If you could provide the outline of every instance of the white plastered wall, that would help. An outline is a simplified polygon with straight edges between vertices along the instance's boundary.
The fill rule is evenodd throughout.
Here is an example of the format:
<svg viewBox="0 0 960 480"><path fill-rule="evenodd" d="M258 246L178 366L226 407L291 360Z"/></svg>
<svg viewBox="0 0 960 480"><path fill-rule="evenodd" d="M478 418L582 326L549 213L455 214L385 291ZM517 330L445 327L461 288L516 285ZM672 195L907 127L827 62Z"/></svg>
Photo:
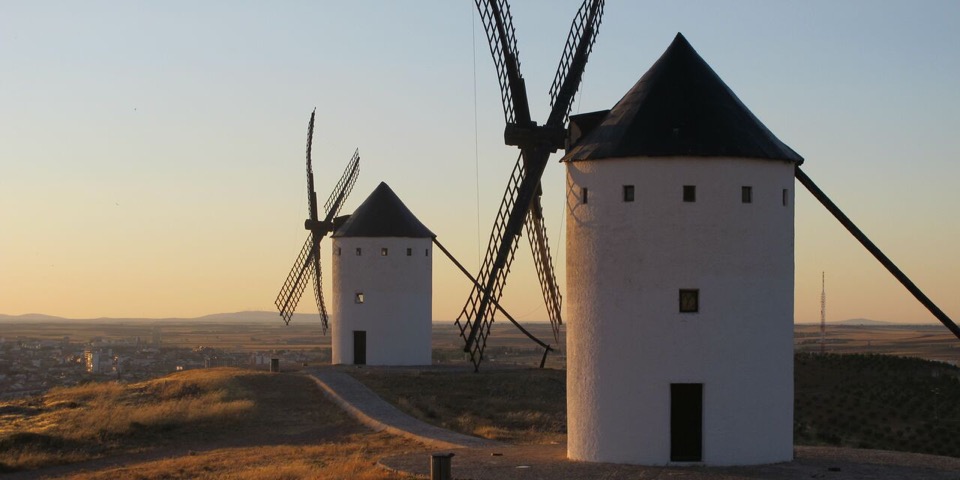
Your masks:
<svg viewBox="0 0 960 480"><path fill-rule="evenodd" d="M567 163L566 273L568 457L577 460L655 465L670 464L670 383L703 383L703 465L762 464L792 459L793 377L794 191L793 163L764 160L719 158L643 158ZM679 289L699 289L699 313L679 313ZM683 185L696 185L696 202L682 202ZM635 185L635 201L623 202L623 185ZM741 203L741 186L752 186L752 203ZM582 187L588 187L588 204L581 203ZM787 206L782 203L783 189L787 189Z"/></svg>
<svg viewBox="0 0 960 480"><path fill-rule="evenodd" d="M370 365L431 365L432 301L432 243L430 238L368 237L333 237L332 256L331 343L333 364L352 364L354 360L353 332L359 330L366 331L366 363ZM363 303L356 303L356 295L363 292ZM380 255L383 248L387 248L387 255ZM405 254L409 247L412 255ZM361 255L355 253L359 247Z"/></svg>

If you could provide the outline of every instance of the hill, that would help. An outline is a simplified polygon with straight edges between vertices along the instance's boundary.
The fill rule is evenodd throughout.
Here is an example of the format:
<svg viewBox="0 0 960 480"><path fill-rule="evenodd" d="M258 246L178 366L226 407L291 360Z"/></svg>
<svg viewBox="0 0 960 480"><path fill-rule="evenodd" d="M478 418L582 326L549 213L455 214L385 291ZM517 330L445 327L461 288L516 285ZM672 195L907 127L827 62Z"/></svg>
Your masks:
<svg viewBox="0 0 960 480"><path fill-rule="evenodd" d="M30 314L14 315L0 314L0 321L62 321L67 319L60 317L42 314L32 313L28 313Z"/></svg>
<svg viewBox="0 0 960 480"><path fill-rule="evenodd" d="M130 478L264 478L308 478L326 475L342 478L397 478L373 466L369 456L409 449L406 443L382 434L368 433L323 397L310 378L296 374L277 374L237 369L206 369L181 372L150 381L124 385L111 382L52 390L43 396L0 404L0 473L41 470L44 476L66 475L72 478L95 479Z"/></svg>

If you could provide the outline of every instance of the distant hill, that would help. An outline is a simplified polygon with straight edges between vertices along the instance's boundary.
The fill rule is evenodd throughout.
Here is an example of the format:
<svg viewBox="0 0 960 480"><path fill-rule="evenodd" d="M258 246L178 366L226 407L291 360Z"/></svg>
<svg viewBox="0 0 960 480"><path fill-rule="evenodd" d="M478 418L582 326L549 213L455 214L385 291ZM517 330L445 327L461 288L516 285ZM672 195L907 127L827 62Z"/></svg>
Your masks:
<svg viewBox="0 0 960 480"><path fill-rule="evenodd" d="M219 322L240 321L249 321L262 322L279 320L280 316L278 312L272 311L241 311L243 312L225 313L211 314L193 318L192 320ZM312 317L319 320L318 314L295 314L295 320L299 319L304 320Z"/></svg>
<svg viewBox="0 0 960 480"><path fill-rule="evenodd" d="M903 323L876 320L864 318L855 318L833 322L829 322L830 325L862 326L885 326L900 325Z"/></svg>
<svg viewBox="0 0 960 480"><path fill-rule="evenodd" d="M39 320L44 321L67 320L66 318L34 313L29 314L13 315L0 314L0 321L5 320L23 320L34 321Z"/></svg>
<svg viewBox="0 0 960 480"><path fill-rule="evenodd" d="M826 326L852 326L895 327L918 327L939 326L939 323L927 321L920 323L914 322L884 321L865 318L852 318L838 321L828 321ZM819 325L819 321L803 322L797 321L794 325Z"/></svg>
<svg viewBox="0 0 960 480"><path fill-rule="evenodd" d="M241 312L212 314L196 317L144 318L130 318L108 317L75 319L39 314L12 315L0 314L0 321L70 321L123 322L147 322L180 321L214 322L218 323L241 322L255 322L259 323L280 320L279 313L270 311L243 311ZM319 317L315 314L295 314L292 321L299 322L319 322Z"/></svg>
<svg viewBox="0 0 960 480"><path fill-rule="evenodd" d="M224 323L237 322L241 323L250 322L258 323L276 321L280 319L278 312L272 311L242 311L238 312L210 314L196 317L169 317L161 318L139 317L109 317L87 318L69 318L36 313L17 315L0 314L0 322L8 321L55 321L120 322L151 322L174 321L190 321ZM844 320L827 322L830 326L893 326L906 325L915 326L940 325L934 322L921 323L880 321L866 318L853 318ZM319 321L319 317L314 313L294 314L292 321L310 323ZM819 322L799 322L798 325L819 324ZM547 322L527 321L525 323L545 323ZM442 323L442 320L434 320Z"/></svg>

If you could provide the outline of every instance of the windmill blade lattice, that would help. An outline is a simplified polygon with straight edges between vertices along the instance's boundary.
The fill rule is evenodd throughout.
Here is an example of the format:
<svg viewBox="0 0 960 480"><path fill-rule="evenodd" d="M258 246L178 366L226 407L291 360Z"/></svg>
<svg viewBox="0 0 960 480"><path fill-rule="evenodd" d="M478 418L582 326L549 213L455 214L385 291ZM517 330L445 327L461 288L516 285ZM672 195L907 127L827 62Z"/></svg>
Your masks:
<svg viewBox="0 0 960 480"><path fill-rule="evenodd" d="M355 151L344 172L324 206L325 216L324 220L319 219L311 155L315 118L315 108L308 124L306 151L306 169L307 179L308 213L304 226L310 233L276 299L275 303L285 324L289 324L308 282L313 279L314 295L321 321L322 334L326 334L328 327L328 315L322 289L322 275L320 249L320 241L333 230L333 222L353 188L359 173L359 152Z"/></svg>
<svg viewBox="0 0 960 480"><path fill-rule="evenodd" d="M360 159L358 150L356 150L349 161L340 179L325 203L324 208L326 216L326 221L332 221L339 213L344 201L352 191L358 177L360 169Z"/></svg>
<svg viewBox="0 0 960 480"><path fill-rule="evenodd" d="M500 246L505 245L504 238L508 231L508 220L511 211L515 210L514 206L524 173L522 156L518 156L517 161L500 206L488 244L485 258L475 284L469 297L455 323L459 327L461 337L475 339L467 342L464 350L470 353L476 367L478 367L496 310L494 305L499 299L505 285L506 275L495 275L504 269L495 270L494 265L498 255ZM517 242L511 242L504 261L507 271L513 260L517 246Z"/></svg>
<svg viewBox="0 0 960 480"><path fill-rule="evenodd" d="M511 176L489 240L486 256L477 279L480 286L475 286L456 322L465 341L464 350L470 353L476 370L479 366L495 313L493 305L499 302L522 229L532 208L538 209L533 222L531 243L548 310L558 338L560 299L539 208L540 181L550 155L563 145L563 128L573 97L577 90L599 26L603 5L603 0L585 0L573 22L551 92L552 110L545 125L539 127L530 118L525 84L519 69L515 34L507 0L475 0L497 71L506 122L504 137L506 143L520 147L521 155Z"/></svg>
<svg viewBox="0 0 960 480"><path fill-rule="evenodd" d="M321 320L321 334L326 335L329 324L329 319L324 300L322 289L322 275L320 257L320 247L319 243L320 239L316 235L312 235L314 243L314 253L312 257L313 269L315 273L313 277L313 283L315 300L318 308L318 312Z"/></svg>
<svg viewBox="0 0 960 480"><path fill-rule="evenodd" d="M565 123L573 102L574 94L578 88L587 58L592 51L598 29L601 23L604 4L604 0L590 1L584 1L578 11L573 21L559 65L549 92L551 107L557 111L560 123ZM558 103L557 99L566 99L565 103ZM550 118L554 117L553 111ZM568 93L569 88L573 90Z"/></svg>
<svg viewBox="0 0 960 480"><path fill-rule="evenodd" d="M474 0L487 37L490 50L497 72L506 124L519 123L528 123L530 119L528 103L522 78L519 72L520 66L514 27L507 0ZM518 119L517 109L520 113Z"/></svg>
<svg viewBox="0 0 960 480"><path fill-rule="evenodd" d="M314 221L318 220L317 202L312 165L312 143L314 131L315 117L315 108L311 114L308 126L306 149L306 163L307 185L308 207L308 218Z"/></svg>
<svg viewBox="0 0 960 480"><path fill-rule="evenodd" d="M562 296L559 289L554 272L552 258L549 247L549 242L543 217L543 213L539 198L535 198L527 216L526 223L527 235L530 245L548 315L556 342L560 343L559 330L562 323L561 312Z"/></svg>
<svg viewBox="0 0 960 480"><path fill-rule="evenodd" d="M314 256L314 244L312 233L307 238L296 259L293 266L276 299L275 303L285 323L288 325L307 284L316 273L314 269L310 267L310 262Z"/></svg>

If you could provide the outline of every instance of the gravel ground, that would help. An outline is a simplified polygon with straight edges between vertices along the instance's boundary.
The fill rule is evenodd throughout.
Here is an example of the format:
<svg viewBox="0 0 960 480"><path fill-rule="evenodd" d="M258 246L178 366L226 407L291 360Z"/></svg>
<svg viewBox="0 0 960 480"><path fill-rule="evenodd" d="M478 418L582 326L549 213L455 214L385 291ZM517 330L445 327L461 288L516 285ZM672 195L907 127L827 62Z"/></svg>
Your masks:
<svg viewBox="0 0 960 480"><path fill-rule="evenodd" d="M496 480L631 479L737 480L775 479L880 480L908 479L913 480L960 480L960 458L886 451L822 447L796 447L794 462L748 467L654 467L578 462L567 460L565 445L524 445L487 448L448 450L456 455L451 459L453 478L463 480ZM379 463L388 469L429 478L430 452L384 458Z"/></svg>

